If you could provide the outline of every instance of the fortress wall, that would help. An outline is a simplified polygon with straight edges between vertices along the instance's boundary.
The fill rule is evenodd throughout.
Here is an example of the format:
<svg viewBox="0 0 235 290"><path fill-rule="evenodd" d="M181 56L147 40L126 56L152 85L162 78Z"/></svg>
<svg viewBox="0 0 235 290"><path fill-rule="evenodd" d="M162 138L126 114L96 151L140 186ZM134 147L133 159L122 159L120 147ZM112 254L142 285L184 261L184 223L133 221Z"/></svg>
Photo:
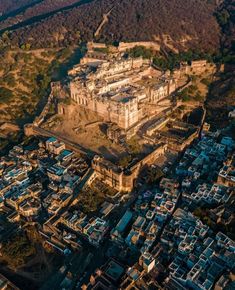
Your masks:
<svg viewBox="0 0 235 290"><path fill-rule="evenodd" d="M162 144L151 153L141 160L136 164L130 168L130 174L125 174L123 171L119 172L115 172L112 168L112 166L108 167L106 166L108 165L103 164L102 159L95 161L93 159L92 166L92 167L95 171L98 178L105 183L119 191L125 191L129 192L133 189L134 183L134 182L137 178L141 168L146 164L150 164L157 159L157 158L165 153L167 149L167 145L166 144Z"/></svg>
<svg viewBox="0 0 235 290"><path fill-rule="evenodd" d="M105 43L99 43L93 42L89 42L88 41L87 46L88 51L91 51L95 48L106 48L107 47Z"/></svg>
<svg viewBox="0 0 235 290"><path fill-rule="evenodd" d="M120 42L118 48L119 52L123 52L129 49L131 49L137 46L144 46L145 48L152 49L158 51L160 51L160 45L155 42L132 42L128 43L124 42Z"/></svg>
<svg viewBox="0 0 235 290"><path fill-rule="evenodd" d="M96 66L104 62L105 61L100 59L100 58L84 57L83 57L80 62L82 65L87 64L94 64L92 65ZM74 74L77 73L78 69L77 71L75 67L74 69L70 70L70 72L73 72L69 74L73 74L72 73Z"/></svg>
<svg viewBox="0 0 235 290"><path fill-rule="evenodd" d="M122 179L122 187L124 191L130 191L133 189L134 183L134 182L137 178L141 169L144 165L148 165L153 163L156 159L165 154L166 150L167 150L167 146L166 144L162 144L161 146L156 149L151 153L141 160L136 164L132 167L130 169L131 173L132 174L128 175L123 174Z"/></svg>
<svg viewBox="0 0 235 290"><path fill-rule="evenodd" d="M169 85L168 91L169 89L168 93L169 95L173 93L176 89L177 88L176 81L174 80L170 80Z"/></svg>
<svg viewBox="0 0 235 290"><path fill-rule="evenodd" d="M96 175L98 178L99 179L106 184L119 191L121 191L122 185L122 177L123 173L121 171L120 173L116 172L111 168L113 167L107 167L107 166L105 163L104 165L101 159L101 161L99 160L97 161L93 160L92 165L92 167L95 171Z"/></svg>
<svg viewBox="0 0 235 290"><path fill-rule="evenodd" d="M167 145L166 144L162 144L158 147L152 152L145 157L132 167L130 168L131 172L135 171L135 170L144 166L144 165L148 165L153 163L156 159L165 154L165 153L167 149Z"/></svg>
<svg viewBox="0 0 235 290"><path fill-rule="evenodd" d="M126 176L128 175L123 175L122 180L122 191L124 191L128 192L132 191L132 190L134 186L134 182L137 177L135 173L130 174L132 175Z"/></svg>
<svg viewBox="0 0 235 290"><path fill-rule="evenodd" d="M160 46L157 42L151 41L142 41L138 42L120 42L118 47L117 48L113 46L109 48L115 51L123 52L129 49L133 48L137 46L143 46L147 48L152 49L156 51L160 51ZM96 48L101 48L103 49L108 47L109 46L104 43L90 42L88 42L87 45L88 51L92 51Z"/></svg>

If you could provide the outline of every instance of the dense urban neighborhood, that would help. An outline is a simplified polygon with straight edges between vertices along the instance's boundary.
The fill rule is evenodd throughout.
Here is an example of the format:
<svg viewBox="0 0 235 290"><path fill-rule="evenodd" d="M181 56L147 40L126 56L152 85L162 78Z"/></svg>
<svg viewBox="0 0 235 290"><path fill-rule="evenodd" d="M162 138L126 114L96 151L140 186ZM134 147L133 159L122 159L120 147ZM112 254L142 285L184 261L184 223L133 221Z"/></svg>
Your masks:
<svg viewBox="0 0 235 290"><path fill-rule="evenodd" d="M167 167L167 174L148 183L137 184L134 190L129 193L114 191L97 176L91 158L66 148L66 144L54 138L31 138L24 144L20 144L9 151L8 155L1 157L0 163L1 177L0 181L1 207L1 234L2 240L1 259L9 259L8 241L13 237L13 243L16 243L16 238L26 236L29 240L30 232L37 231L37 242L46 252L61 256L62 265L45 284L57 283L55 289L97 289L115 289L119 287L123 289L147 289L157 289L163 287L167 289L211 289L215 286L217 290L233 283L232 272L235 265L234 254L235 248L233 228L234 224L234 211L235 160L234 149L235 141L219 132L204 132L172 163L163 164L163 173ZM16 257L14 262L9 263L13 269L22 266L26 267L30 257L15 244ZM142 180L146 180L151 172L147 171ZM38 249L34 248L32 254L36 255ZM86 254L86 259L80 258ZM154 169L155 165L149 166Z"/></svg>

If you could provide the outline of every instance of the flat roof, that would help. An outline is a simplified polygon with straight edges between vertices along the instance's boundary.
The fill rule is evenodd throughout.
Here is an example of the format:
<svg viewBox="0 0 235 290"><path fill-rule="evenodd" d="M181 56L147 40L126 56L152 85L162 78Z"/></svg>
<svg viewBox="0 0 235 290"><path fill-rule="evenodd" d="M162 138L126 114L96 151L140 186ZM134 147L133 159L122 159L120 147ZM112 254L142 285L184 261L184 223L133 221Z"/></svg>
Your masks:
<svg viewBox="0 0 235 290"><path fill-rule="evenodd" d="M118 232L123 232L130 221L133 215L133 213L131 211L127 210L121 219L116 227L116 230L120 231Z"/></svg>
<svg viewBox="0 0 235 290"><path fill-rule="evenodd" d="M57 141L57 138L53 137L51 137L46 141L49 142L53 142Z"/></svg>
<svg viewBox="0 0 235 290"><path fill-rule="evenodd" d="M110 261L110 262L107 269L106 269L105 273L109 276L114 280L116 281L117 280L121 277L124 272L124 268L120 265L114 261Z"/></svg>
<svg viewBox="0 0 235 290"><path fill-rule="evenodd" d="M134 99L135 97L129 95L123 94L123 95L121 94L119 95L114 95L116 96L112 97L112 101L113 100L117 102L126 103Z"/></svg>

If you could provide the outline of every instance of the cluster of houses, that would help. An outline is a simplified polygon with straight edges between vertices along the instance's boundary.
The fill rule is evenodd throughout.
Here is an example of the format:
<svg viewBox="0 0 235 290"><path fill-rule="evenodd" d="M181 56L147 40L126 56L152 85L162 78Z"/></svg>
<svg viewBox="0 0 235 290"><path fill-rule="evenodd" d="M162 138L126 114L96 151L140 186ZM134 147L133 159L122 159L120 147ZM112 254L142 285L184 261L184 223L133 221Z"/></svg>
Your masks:
<svg viewBox="0 0 235 290"><path fill-rule="evenodd" d="M60 215L55 215L53 216L43 224L43 230L42 228L41 233L46 240L46 242L63 254L70 252L70 250L76 250L81 249L83 244L88 242L95 247L99 247L103 240L109 229L108 222L98 217L89 217L82 212L75 211L67 210Z"/></svg>
<svg viewBox="0 0 235 290"><path fill-rule="evenodd" d="M139 194L133 205L127 209L122 217L110 233L113 244L118 245L119 253L115 255L115 263L122 263L126 266L119 277L118 284L107 276L104 270L109 262L102 266L92 275L89 283L83 286L87 289L97 289L94 287L117 287L121 289L160 289L163 285L165 289L200 289L205 290L214 289L222 289L226 286L232 286L232 272L235 266L234 256L235 252L235 242L228 236L221 232L215 232L207 225L189 211L189 206L193 204L194 208L202 205L209 208L215 216L219 215L227 221L233 219L234 213L230 204L234 193L234 183L232 183L234 174L234 141L228 137L221 137L216 134L207 133L203 137L186 149L172 174L173 178L162 178L158 187L154 185L152 189ZM137 262L130 262L126 255L127 249L136 254Z"/></svg>
<svg viewBox="0 0 235 290"><path fill-rule="evenodd" d="M235 154L231 154L223 165L219 172L217 182L228 187L234 187L235 185Z"/></svg>
<svg viewBox="0 0 235 290"><path fill-rule="evenodd" d="M104 252L107 259L90 277L89 281L82 285L83 289L157 289L163 285L165 289L194 289L211 290L215 285L219 289L231 284L230 274L235 266L234 256L235 252L235 242L228 236L221 232L215 232L189 211L190 207L208 206L215 217L227 220L232 218L233 214L231 201L234 193L234 141L228 137L221 137L215 134L208 133L185 150L184 154L168 177L163 177L159 184L155 184L147 189L140 189L133 202L124 205L125 210L120 206L120 212L113 221L109 216L113 209L120 205L120 201L116 204L106 200L95 214L87 214L77 209L76 204L80 189L93 179L94 172L85 157L65 148L65 144L53 137L27 146L15 146L8 155L0 159L0 209L8 213L8 221L14 224L21 220L38 221L42 226L39 230L45 245L53 248L66 255L73 250L82 250L82 246L89 244ZM102 246L105 240L109 244L109 249ZM118 249L117 254L110 254L114 248Z"/></svg>
<svg viewBox="0 0 235 290"><path fill-rule="evenodd" d="M1 212L6 213L8 221L15 224L21 221L37 221L42 225L40 232L43 237L46 244L58 251L64 254L70 253L71 249L76 250L82 247L82 240L87 241L94 246L98 247L103 240L109 229L108 221L98 217L88 217L82 213L73 212L71 208L72 203L76 200L80 189L86 184L91 170L89 160L79 154L67 149L64 143L53 136L46 140L40 140L30 141L29 145L23 145L15 146L8 154L0 159L0 200ZM111 212L114 206L106 201L100 210L100 215L105 217Z"/></svg>
<svg viewBox="0 0 235 290"><path fill-rule="evenodd" d="M99 217L89 217L81 211L73 210L69 206L59 215L54 215L45 222L41 231L40 230L41 235L45 238L46 243L53 247L57 252L67 255L65 254L71 253L71 250L81 250L82 246L88 242L92 245L98 248L103 241L109 230L109 225L108 221L103 219Z"/></svg>
<svg viewBox="0 0 235 290"><path fill-rule="evenodd" d="M8 220L13 221L18 219L20 214L26 217L36 215L40 212L41 206L38 198L42 187L40 183L32 184L30 177L31 173L37 166L36 161L27 157L31 154L27 151L24 151L21 146L16 146L9 152L9 156L3 157L0 160L0 201L1 207L11 207L12 209L9 215Z"/></svg>
<svg viewBox="0 0 235 290"><path fill-rule="evenodd" d="M141 255L137 263L132 267L128 267L124 265L115 259L112 258L106 263L95 271L95 273L91 275L89 283L87 285L83 285L83 289L127 289L148 289L148 285L142 279L145 273L150 273L155 266L155 260L151 254L147 253ZM145 288L137 288L137 283L139 283L138 287L140 286Z"/></svg>
<svg viewBox="0 0 235 290"><path fill-rule="evenodd" d="M167 268L169 273L165 282L167 289L175 289L174 286L178 285L178 289L211 289L217 280L222 276L232 271L235 265L234 257L235 247L235 243L227 236L220 232L214 236L208 226L204 225L201 221L191 214L181 209L177 209L172 219L165 229L161 237L161 244L163 250L159 258L159 260L167 259L169 264ZM173 260L170 257L169 252L172 251L171 256Z"/></svg>
<svg viewBox="0 0 235 290"><path fill-rule="evenodd" d="M132 210L127 210L117 225L113 229L111 234L112 240L121 243L125 243L129 248L140 250L141 253L146 253L153 245L165 222L173 213L179 197L178 182L171 179L163 178L160 184L160 188L156 188L151 191L147 191L140 195L134 205Z"/></svg>
<svg viewBox="0 0 235 290"><path fill-rule="evenodd" d="M192 201L197 204L205 204L212 205L217 204L224 203L228 202L232 193L230 188L217 184L213 184L213 185L206 183L202 183L197 186L194 192L190 195L184 194L186 195L183 196L188 198Z"/></svg>
<svg viewBox="0 0 235 290"><path fill-rule="evenodd" d="M63 208L68 205L73 196L74 189L80 182L89 169L89 165L85 159L74 152L66 149L65 144L52 137L45 141L40 141L30 142L30 145L21 145L13 147L6 156L0 158L0 203L1 209L8 213L8 222L20 221L21 219L38 221L58 213Z"/></svg>
<svg viewBox="0 0 235 290"><path fill-rule="evenodd" d="M161 289L162 285L166 289L179 289L183 290L190 289L200 289L204 290L215 289L225 289L225 285L232 286L231 276L235 265L234 257L235 249L235 242L220 231L215 235L211 229L192 214L185 210L181 209L177 209L172 216L171 220L166 225L160 237L159 242L154 245L150 250L142 253L138 252L139 258L134 264L128 265L116 258L112 258L93 273L88 284L84 284L82 289ZM128 210L121 219L125 226L132 216ZM107 271L110 267L115 268L115 275L109 275ZM123 229L120 221L115 231ZM124 256L123 247L119 256Z"/></svg>
<svg viewBox="0 0 235 290"><path fill-rule="evenodd" d="M114 259L110 259L105 265L103 265L98 269L91 275L89 283L85 286L86 285L83 285L84 289L90 290L93 289L117 289L120 284L120 283L125 275L126 271L126 267Z"/></svg>
<svg viewBox="0 0 235 290"><path fill-rule="evenodd" d="M228 137L223 137L222 139L217 136L206 134L208 135L202 137L200 141L188 148L186 150L176 169L176 175L181 179L181 183L183 190L183 195L184 199L189 201L189 203L207 205L214 205L228 202L232 195L232 183L234 171L234 166L231 161L230 165L224 165L229 160L233 159L232 151L235 145L234 141ZM228 170L227 176L224 171ZM228 178L230 182L227 182Z"/></svg>
<svg viewBox="0 0 235 290"><path fill-rule="evenodd" d="M104 220L98 217L95 217L89 218L84 214L80 212L80 213L75 212L69 213L71 212L64 212L66 213L62 215L60 219L60 223L64 225L75 233L79 233L79 234L84 236L91 244L97 247L99 246L99 245L102 241L108 230L109 229L107 221Z"/></svg>

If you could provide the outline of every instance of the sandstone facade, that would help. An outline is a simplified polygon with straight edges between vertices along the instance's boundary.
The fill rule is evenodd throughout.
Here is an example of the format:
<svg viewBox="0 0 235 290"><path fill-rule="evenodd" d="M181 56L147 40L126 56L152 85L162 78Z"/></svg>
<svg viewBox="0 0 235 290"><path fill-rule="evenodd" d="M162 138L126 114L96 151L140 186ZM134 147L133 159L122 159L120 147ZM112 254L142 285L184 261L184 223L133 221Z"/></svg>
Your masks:
<svg viewBox="0 0 235 290"><path fill-rule="evenodd" d="M115 165L109 161L99 156L95 156L92 162L92 167L95 172L95 178L97 178L106 184L115 189L119 191L124 191L128 192L132 191L135 182L141 169L144 165L148 165L153 163L156 159L165 154L167 148L167 144L160 144L154 151L149 154L144 158L136 163L136 164L129 168L123 169Z"/></svg>
<svg viewBox="0 0 235 290"><path fill-rule="evenodd" d="M85 108L98 113L105 121L115 123L122 129L127 130L138 123L144 116L144 112L149 112L143 108L147 105L154 105L160 112L171 104L168 99L166 103L166 100L176 89L177 85L175 79L163 75L157 70L152 67L150 61L142 58L131 59L118 56L114 59L109 57L105 60L99 60L95 58L91 61L90 56L84 63L84 61L70 73L73 77L70 83L71 98L79 105Z"/></svg>

